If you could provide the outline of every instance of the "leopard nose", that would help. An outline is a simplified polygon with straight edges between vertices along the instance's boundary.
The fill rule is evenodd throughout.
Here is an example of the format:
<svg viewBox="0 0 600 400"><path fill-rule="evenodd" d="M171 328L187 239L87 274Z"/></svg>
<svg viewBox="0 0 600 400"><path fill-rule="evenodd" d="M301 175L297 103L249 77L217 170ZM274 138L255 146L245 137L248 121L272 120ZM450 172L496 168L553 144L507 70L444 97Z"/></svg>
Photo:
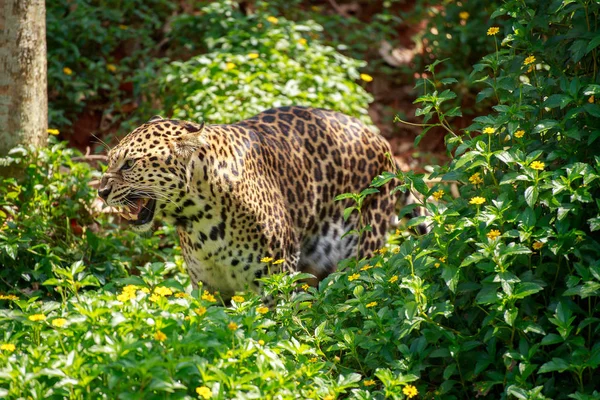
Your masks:
<svg viewBox="0 0 600 400"><path fill-rule="evenodd" d="M102 199L106 201L112 189L111 185L108 185L108 184L107 180L102 179L100 186L98 190L98 194Z"/></svg>
<svg viewBox="0 0 600 400"><path fill-rule="evenodd" d="M108 197L111 191L111 189L110 187L107 187L103 188L99 188L98 193L98 194L102 199L107 200Z"/></svg>

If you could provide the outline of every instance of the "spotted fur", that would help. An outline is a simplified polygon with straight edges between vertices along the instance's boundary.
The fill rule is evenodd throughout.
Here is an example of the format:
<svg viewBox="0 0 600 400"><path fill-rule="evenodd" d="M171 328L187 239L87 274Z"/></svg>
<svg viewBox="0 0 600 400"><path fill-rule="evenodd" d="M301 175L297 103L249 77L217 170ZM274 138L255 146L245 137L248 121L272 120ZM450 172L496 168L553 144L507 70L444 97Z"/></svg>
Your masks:
<svg viewBox="0 0 600 400"><path fill-rule="evenodd" d="M200 282L227 297L238 291L249 289L260 290L260 278L269 273L282 271L300 271L313 273L319 280L334 271L338 261L356 254L357 236L341 237L344 232L357 227L357 213L344 222L343 212L349 201L335 201L336 194L358 192L367 187L376 175L393 168L385 154L391 151L388 143L357 119L327 110L294 106L267 110L249 119L230 125L202 125L190 122L155 117L126 136L109 154L109 169L102 179L101 192L109 205L125 205L132 194L156 199L156 214L176 225L185 261L194 287ZM384 244L384 238L394 215L394 202L390 194L391 186L385 186L365 202L363 213L364 221L373 227L360 242L360 256L369 256ZM285 260L283 264L271 265L260 262L266 256ZM150 223L138 228L144 230L151 228Z"/></svg>

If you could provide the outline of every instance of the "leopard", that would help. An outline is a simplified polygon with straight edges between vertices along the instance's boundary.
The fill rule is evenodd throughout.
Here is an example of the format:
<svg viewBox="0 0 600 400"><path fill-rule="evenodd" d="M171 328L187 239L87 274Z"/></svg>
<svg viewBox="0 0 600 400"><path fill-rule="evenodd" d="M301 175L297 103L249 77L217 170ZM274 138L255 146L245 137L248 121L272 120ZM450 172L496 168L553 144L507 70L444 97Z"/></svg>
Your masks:
<svg viewBox="0 0 600 400"><path fill-rule="evenodd" d="M380 186L377 192L366 197L359 212L344 212L355 204L350 199L336 201L336 196L346 193L357 193L368 187L374 178L395 168L389 144L386 139L359 119L336 111L304 106L287 106L267 110L247 119L231 124L207 124L155 116L124 137L108 154L108 165L97 192L107 205L125 210L122 215L134 229L141 232L150 230L157 218L176 227L183 257L193 287L218 292L224 299L247 290L261 293L266 275L283 272L311 274L317 283L336 270L339 261L353 257L368 258L385 245L385 237L395 217L396 198L391 184ZM360 235L343 235L367 227Z"/></svg>

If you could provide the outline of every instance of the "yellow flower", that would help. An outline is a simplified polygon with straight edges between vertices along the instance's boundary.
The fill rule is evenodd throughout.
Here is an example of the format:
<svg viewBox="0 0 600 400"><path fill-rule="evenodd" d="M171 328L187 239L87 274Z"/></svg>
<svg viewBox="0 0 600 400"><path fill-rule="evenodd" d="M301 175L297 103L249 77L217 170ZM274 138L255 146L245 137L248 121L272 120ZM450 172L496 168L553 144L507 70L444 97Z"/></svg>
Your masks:
<svg viewBox="0 0 600 400"><path fill-rule="evenodd" d="M495 129L492 127L487 127L483 129L483 133L486 134L490 134L490 135L495 133Z"/></svg>
<svg viewBox="0 0 600 400"><path fill-rule="evenodd" d="M318 358L316 357L314 357L310 359L309 358L309 362L314 363L318 361Z"/></svg>
<svg viewBox="0 0 600 400"><path fill-rule="evenodd" d="M68 67L64 67L63 69L63 73L67 75L72 75L73 73L73 71Z"/></svg>
<svg viewBox="0 0 600 400"><path fill-rule="evenodd" d="M593 95L589 97L588 102L588 103L592 103L592 105L595 101L595 99L594 95Z"/></svg>
<svg viewBox="0 0 600 400"><path fill-rule="evenodd" d="M374 267L370 266L372 265L367 265L363 267L359 270L363 271L366 271Z"/></svg>
<svg viewBox="0 0 600 400"><path fill-rule="evenodd" d="M267 16L267 21L272 22L270 23L277 24L278 22L278 18L277 18L273 16L269 16L268 18Z"/></svg>
<svg viewBox="0 0 600 400"><path fill-rule="evenodd" d="M443 256L445 257L441 257L438 259L442 262L446 262L447 258L448 257Z"/></svg>
<svg viewBox="0 0 600 400"><path fill-rule="evenodd" d="M237 303L243 303L245 299L244 298L244 297L237 295L232 297L232 300Z"/></svg>
<svg viewBox="0 0 600 400"><path fill-rule="evenodd" d="M235 64L231 62L229 62L225 64L225 68L227 71L231 70L235 68Z"/></svg>
<svg viewBox="0 0 600 400"><path fill-rule="evenodd" d="M528 65L533 64L536 60L535 56L528 56L524 61L524 65Z"/></svg>
<svg viewBox="0 0 600 400"><path fill-rule="evenodd" d="M156 332L154 336L154 339L161 342L167 339L167 336L160 330Z"/></svg>
<svg viewBox="0 0 600 400"><path fill-rule="evenodd" d="M403 388L403 392L409 399L417 395L418 393L418 391L416 387L411 385L408 385Z"/></svg>
<svg viewBox="0 0 600 400"><path fill-rule="evenodd" d="M376 382L373 380L366 380L362 383L366 386L371 386L375 384Z"/></svg>
<svg viewBox="0 0 600 400"><path fill-rule="evenodd" d="M10 294L12 295L0 295L0 300L8 300L15 301L19 299L18 296L14 295Z"/></svg>
<svg viewBox="0 0 600 400"><path fill-rule="evenodd" d="M393 249L392 252L392 253L397 254L399 253L400 249L401 248L397 247Z"/></svg>
<svg viewBox="0 0 600 400"><path fill-rule="evenodd" d="M281 264L285 262L285 259L279 259L275 261L274 260L273 265L276 265Z"/></svg>
<svg viewBox="0 0 600 400"><path fill-rule="evenodd" d="M441 264L439 263L434 263L434 267L437 268L439 268Z"/></svg>
<svg viewBox="0 0 600 400"><path fill-rule="evenodd" d="M148 299L152 302L157 302L162 297L155 293L153 293Z"/></svg>
<svg viewBox="0 0 600 400"><path fill-rule="evenodd" d="M399 278L397 278L399 277L395 275L391 277L388 281L389 283L393 283L397 282Z"/></svg>
<svg viewBox="0 0 600 400"><path fill-rule="evenodd" d="M196 387L196 393L201 397L204 399L209 399L212 397L212 393L210 389L206 386Z"/></svg>
<svg viewBox="0 0 600 400"><path fill-rule="evenodd" d="M444 196L445 192L444 190L439 190L435 192L434 191L433 196L435 200L439 200Z"/></svg>
<svg viewBox="0 0 600 400"><path fill-rule="evenodd" d="M310 287L308 284L303 284L301 287L303 290L308 291Z"/></svg>
<svg viewBox="0 0 600 400"><path fill-rule="evenodd" d="M67 321L66 319L62 318L57 318L53 320L52 321L52 325L56 327L60 327L64 326Z"/></svg>
<svg viewBox="0 0 600 400"><path fill-rule="evenodd" d="M124 287L123 287L122 291L125 292L134 292L139 289L139 287L135 285L131 285L131 284Z"/></svg>
<svg viewBox="0 0 600 400"><path fill-rule="evenodd" d="M304 38L300 38L299 40L298 38L298 43L302 45L306 45L307 44L307 40Z"/></svg>
<svg viewBox="0 0 600 400"><path fill-rule="evenodd" d="M150 293L150 289L145 287L141 288L139 290L144 293L148 294Z"/></svg>
<svg viewBox="0 0 600 400"><path fill-rule="evenodd" d="M469 203L471 204L480 205L486 202L485 198L477 196L472 198L471 199Z"/></svg>
<svg viewBox="0 0 600 400"><path fill-rule="evenodd" d="M238 325L235 322L231 321L228 325L228 329L234 331L238 329Z"/></svg>
<svg viewBox="0 0 600 400"><path fill-rule="evenodd" d="M534 242L532 247L533 247L534 250L539 250L545 245L541 242L538 241Z"/></svg>
<svg viewBox="0 0 600 400"><path fill-rule="evenodd" d="M377 302L375 301L372 302L367 304L366 307L367 308L371 308L376 306L377 304Z"/></svg>
<svg viewBox="0 0 600 400"><path fill-rule="evenodd" d="M175 294L175 297L178 298L187 298L188 296L188 294L184 292L179 292Z"/></svg>
<svg viewBox="0 0 600 400"><path fill-rule="evenodd" d="M10 343L5 343L7 344L1 344L0 346L0 350L6 351L13 352L16 350L16 346L14 344Z"/></svg>
<svg viewBox="0 0 600 400"><path fill-rule="evenodd" d="M205 307L201 306L193 310L200 316L201 316L205 314L207 310Z"/></svg>
<svg viewBox="0 0 600 400"><path fill-rule="evenodd" d="M361 73L360 76L361 79L366 82L370 82L373 81L373 77L367 74L363 73Z"/></svg>
<svg viewBox="0 0 600 400"><path fill-rule="evenodd" d="M124 25L119 25L119 28L123 30L127 30L128 28L128 26Z"/></svg>
<svg viewBox="0 0 600 400"><path fill-rule="evenodd" d="M31 315L27 318L31 321L35 321L34 322L38 321L42 321L46 320L46 316L42 314L33 314L35 315Z"/></svg>
<svg viewBox="0 0 600 400"><path fill-rule="evenodd" d="M544 170L545 166L546 165L542 162L537 161L533 161L530 165L531 168L537 170Z"/></svg>
<svg viewBox="0 0 600 400"><path fill-rule="evenodd" d="M355 280L359 278L360 276L360 274L356 273L354 274L353 274L348 277L348 281L350 281L350 282Z"/></svg>
<svg viewBox="0 0 600 400"><path fill-rule="evenodd" d="M524 136L525 132L524 130L517 130L514 134L515 137L518 138L522 138Z"/></svg>
<svg viewBox="0 0 600 400"><path fill-rule="evenodd" d="M260 339L259 341L258 339L258 344L261 345L261 346L265 344L264 340Z"/></svg>
<svg viewBox="0 0 600 400"><path fill-rule="evenodd" d="M254 59L259 58L259 54L257 53L249 53L248 56L250 59Z"/></svg>
<svg viewBox="0 0 600 400"><path fill-rule="evenodd" d="M534 69L534 66L532 65L530 65L527 70L527 73L531 73Z"/></svg>
<svg viewBox="0 0 600 400"><path fill-rule="evenodd" d="M468 12L464 11L460 12L459 15L460 19L465 20L467 20L469 18L470 14Z"/></svg>
<svg viewBox="0 0 600 400"><path fill-rule="evenodd" d="M265 257L260 260L263 263L268 263L274 260L273 259L272 257Z"/></svg>
<svg viewBox="0 0 600 400"><path fill-rule="evenodd" d="M483 183L484 182L480 175L480 173L476 172L478 173L474 173L469 179L469 182L474 185L479 185Z"/></svg>
<svg viewBox="0 0 600 400"><path fill-rule="evenodd" d="M260 314L266 314L269 310L269 308L268 307L260 306L262 307L259 307L255 310Z"/></svg>
<svg viewBox="0 0 600 400"><path fill-rule="evenodd" d="M117 68L114 64L107 64L108 65L106 67L109 71L114 72L118 69Z"/></svg>
<svg viewBox="0 0 600 400"><path fill-rule="evenodd" d="M325 400L335 400L335 396L330 394L326 396L322 399ZM315 360L316 362L316 359Z"/></svg>
<svg viewBox="0 0 600 400"><path fill-rule="evenodd" d="M51 135L58 135L60 133L58 129L47 129L47 133Z"/></svg>
<svg viewBox="0 0 600 400"><path fill-rule="evenodd" d="M164 297L172 295L173 293L171 289L163 286L159 286L154 289L154 293L155 293L161 296L165 296Z"/></svg>
<svg viewBox="0 0 600 400"><path fill-rule="evenodd" d="M501 234L502 233L498 230L492 230L486 235L488 239L493 240L497 239Z"/></svg>
<svg viewBox="0 0 600 400"><path fill-rule="evenodd" d="M490 27L487 31L487 35L497 35L495 34L499 33L499 27Z"/></svg>
<svg viewBox="0 0 600 400"><path fill-rule="evenodd" d="M208 292L204 292L201 297L201 299L212 303L216 302L216 298L211 294Z"/></svg>

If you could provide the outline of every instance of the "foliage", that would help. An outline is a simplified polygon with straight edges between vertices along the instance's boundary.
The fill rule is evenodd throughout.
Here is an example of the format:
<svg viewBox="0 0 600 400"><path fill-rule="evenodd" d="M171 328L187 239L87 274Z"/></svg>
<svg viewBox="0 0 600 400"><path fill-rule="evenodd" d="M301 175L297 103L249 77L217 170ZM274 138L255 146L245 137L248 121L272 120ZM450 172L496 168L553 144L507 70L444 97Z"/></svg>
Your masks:
<svg viewBox="0 0 600 400"><path fill-rule="evenodd" d="M160 29L175 6L169 0L132 1L122 2L111 0L94 1L76 0L67 2L53 0L46 3L47 16L48 77L50 118L50 125L56 127L69 125L76 114L82 111L86 104L104 103L110 100L112 112L118 113L131 106L133 101L128 86L133 90L133 83L144 80L146 75L152 75L157 67L151 56L156 53Z"/></svg>
<svg viewBox="0 0 600 400"><path fill-rule="evenodd" d="M356 81L360 76L358 70L364 63L344 56L318 41L318 33L322 28L313 22L296 23L279 16L269 15L259 8L255 13L247 15L242 12L237 4L229 0L222 0L206 6L195 16L186 16L173 21L174 36L181 36L181 31L192 32L203 38L207 52L184 62L174 61L166 66L155 82L150 83L163 105L163 112L181 119L204 120L215 123L230 123L253 115L268 108L292 104L309 105L337 110L358 117L370 123L367 113L367 105L371 98Z"/></svg>
<svg viewBox="0 0 600 400"><path fill-rule="evenodd" d="M400 287L408 292L395 302L408 324L403 341L423 344L418 354L399 371L421 371L444 396L466 397L474 387L478 395L524 398L597 398L595 376L600 365L600 321L597 317L600 305L600 253L599 230L600 159L593 149L600 135L600 106L596 105L598 64L596 48L600 35L588 22L597 20L599 5L585 2L556 1L552 4L532 2L508 1L494 15L508 15L513 33L502 39L498 28L487 31L490 47L498 49L474 66L473 80L483 86L477 101L488 99L495 103L492 114L479 117L459 136L449 123L461 110L451 104L456 95L442 86L453 83L452 79L437 80L434 71L438 61L428 68L431 78L419 82L426 94L415 100L423 107L416 111L427 123L423 135L433 126L440 126L449 132L445 141L455 157L449 166L437 167L430 178L442 178L442 183L431 188L421 183L410 187L425 196L442 200L426 202L433 231L422 242L408 240L388 263L403 277ZM453 198L446 194L448 181L459 181L460 197Z"/></svg>
<svg viewBox="0 0 600 400"><path fill-rule="evenodd" d="M42 149L20 147L13 149L7 157L1 160L3 164L11 164L23 169L25 175L20 178L0 178L0 266L0 292L16 286L28 286L28 290L51 290L50 286L56 286L57 282L48 280L58 274L65 279L69 273L77 275L79 280L86 279L86 284L98 286L111 277L122 276L132 263L144 262L152 258L166 259L174 254L170 251L158 250L164 243L164 234L173 231L168 228L160 229L152 238L139 237L130 231L121 229L111 222L111 218L100 214L93 210L97 192L88 183L100 175L86 163L77 160L81 155L75 150L66 148L65 143L56 143L52 137L50 147ZM89 278L79 271L76 262L84 262L88 267ZM49 286L44 289L40 284Z"/></svg>
<svg viewBox="0 0 600 400"><path fill-rule="evenodd" d="M303 275L276 275L265 279L268 294L274 295L276 307L264 309L257 295L245 293L225 307L204 291L189 291L187 278L179 273L182 261L145 263L164 256L159 235L137 242L102 217L104 237L96 236L98 246L108 246L86 258L72 255L91 244L59 227L67 215L87 226L85 207L77 207L72 191L93 177L90 170L71 161L69 152L58 145L46 153L10 156L27 165L28 180L2 182L2 246L15 245L15 238L34 237L0 254L3 265L13 265L24 276L35 276L31 269L53 251L60 256L61 269L45 268L43 280L60 289L58 301L43 301L35 294L2 288L0 318L0 397L215 398L303 398L404 399L418 392L423 398L592 399L600 397L595 380L600 364L600 234L600 158L595 150L600 134L598 68L598 4L584 0L544 2L507 0L493 15L504 20L497 29L479 28L491 52L472 68L472 85L481 89L477 101L493 104L491 113L477 117L462 133L454 128L454 119L462 114L455 93L446 88L456 82L449 76L439 77L440 61L428 66L426 78L417 82L424 94L416 100L425 128L418 141L434 126L447 130L446 145L454 157L449 165L435 167L430 179L441 179L431 187L416 173L386 173L376 178L371 188L351 198L361 203L374 189L397 178L404 182L398 189L419 192L430 215L409 220L408 227L428 222L432 231L421 237L393 234L389 245L370 260L347 260L316 289L303 285ZM241 74L251 70L247 64L277 55L261 52L249 61L244 32L259 28L253 22L221 40L215 24L198 25L216 35L209 54L220 62L211 74ZM141 266L129 277L83 291L99 275L97 265ZM272 29L287 28L288 39L297 26L279 17ZM45 245L42 256L31 252L30 242ZM39 219L30 211L40 203L45 214ZM62 166L74 171L72 177L59 174ZM450 185L457 185L459 196L451 196ZM86 188L76 197L91 200ZM58 251L75 248L66 256Z"/></svg>

